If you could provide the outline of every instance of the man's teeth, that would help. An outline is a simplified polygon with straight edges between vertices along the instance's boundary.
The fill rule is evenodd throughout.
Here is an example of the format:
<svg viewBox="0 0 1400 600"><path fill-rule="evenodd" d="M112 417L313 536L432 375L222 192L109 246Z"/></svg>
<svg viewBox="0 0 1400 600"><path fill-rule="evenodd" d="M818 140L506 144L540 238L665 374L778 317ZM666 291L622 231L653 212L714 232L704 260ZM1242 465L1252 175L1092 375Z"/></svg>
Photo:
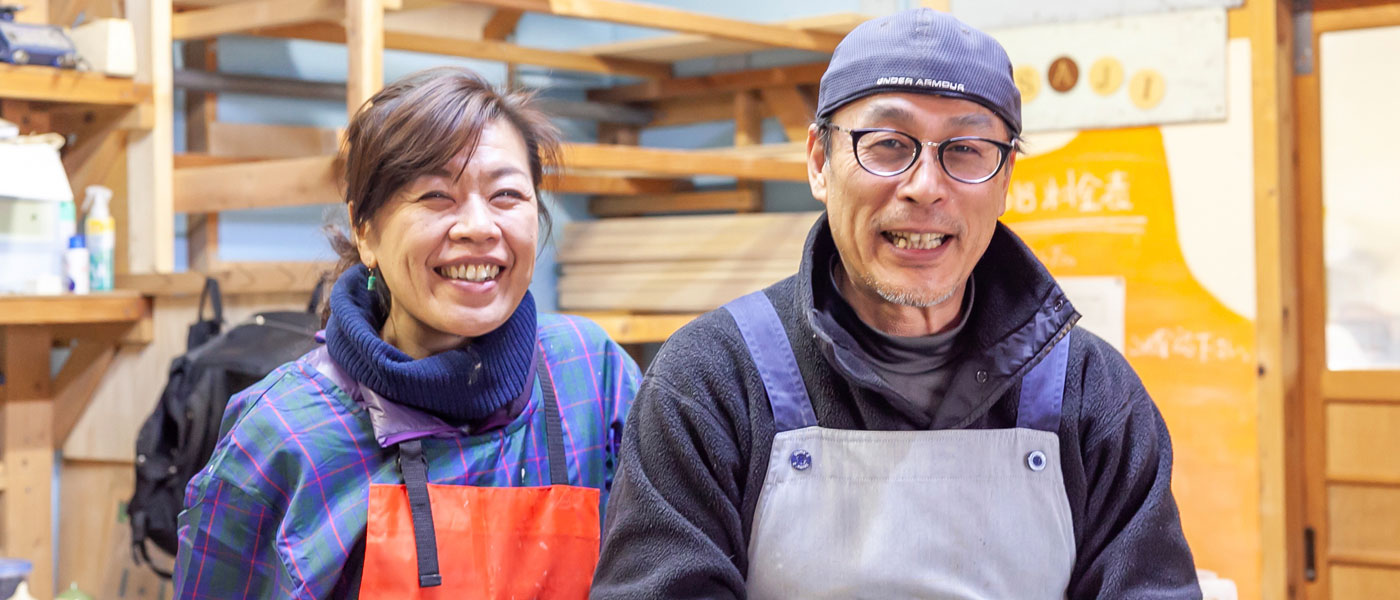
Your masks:
<svg viewBox="0 0 1400 600"><path fill-rule="evenodd" d="M438 268L438 272L444 277L475 282L480 282L494 279L499 273L502 267L495 265L481 264L483 265L456 265Z"/></svg>
<svg viewBox="0 0 1400 600"><path fill-rule="evenodd" d="M890 232L886 234L895 246L899 248L904 249L931 249L936 248L942 244L946 238L946 235L930 233L912 233Z"/></svg>

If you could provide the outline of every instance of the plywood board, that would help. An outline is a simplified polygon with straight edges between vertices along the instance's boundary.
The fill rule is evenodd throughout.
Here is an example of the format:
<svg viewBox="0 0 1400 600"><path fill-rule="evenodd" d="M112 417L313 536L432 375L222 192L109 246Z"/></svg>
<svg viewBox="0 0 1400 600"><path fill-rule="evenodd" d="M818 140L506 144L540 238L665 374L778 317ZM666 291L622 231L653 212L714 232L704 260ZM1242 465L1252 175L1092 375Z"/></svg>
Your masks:
<svg viewBox="0 0 1400 600"><path fill-rule="evenodd" d="M105 571L111 558L107 551L114 548L113 537L119 527L117 507L130 498L134 488L135 468L133 463L117 462L64 461L60 468L60 520L58 544L58 581L60 590L66 590L70 583L77 583L80 589L94 594L103 587ZM123 558L129 554L129 548L121 548Z"/></svg>
<svg viewBox="0 0 1400 600"><path fill-rule="evenodd" d="M1336 553L1367 556L1372 555L1400 557L1400 487L1348 485L1330 485L1328 493L1328 508L1330 531L1330 550Z"/></svg>
<svg viewBox="0 0 1400 600"><path fill-rule="evenodd" d="M1397 590L1400 590L1400 569L1342 566L1331 568L1331 597L1338 600L1394 598Z"/></svg>
<svg viewBox="0 0 1400 600"><path fill-rule="evenodd" d="M1327 408L1327 446L1326 450L1327 474L1329 478L1368 479L1400 482L1400 405L1331 403Z"/></svg>

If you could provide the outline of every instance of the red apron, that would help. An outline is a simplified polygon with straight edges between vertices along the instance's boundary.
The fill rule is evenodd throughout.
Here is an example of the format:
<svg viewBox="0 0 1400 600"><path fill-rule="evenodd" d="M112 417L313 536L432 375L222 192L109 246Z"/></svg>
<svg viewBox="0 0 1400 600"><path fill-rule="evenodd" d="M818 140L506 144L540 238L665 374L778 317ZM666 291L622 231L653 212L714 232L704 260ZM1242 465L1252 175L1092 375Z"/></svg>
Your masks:
<svg viewBox="0 0 1400 600"><path fill-rule="evenodd" d="M600 532L597 489L568 485L559 408L549 377L541 377L551 484L546 487L481 487L427 484L426 464L419 439L398 444L400 466L405 485L374 484L370 486L364 560L358 597L373 599L429 599L586 598L599 554Z"/></svg>

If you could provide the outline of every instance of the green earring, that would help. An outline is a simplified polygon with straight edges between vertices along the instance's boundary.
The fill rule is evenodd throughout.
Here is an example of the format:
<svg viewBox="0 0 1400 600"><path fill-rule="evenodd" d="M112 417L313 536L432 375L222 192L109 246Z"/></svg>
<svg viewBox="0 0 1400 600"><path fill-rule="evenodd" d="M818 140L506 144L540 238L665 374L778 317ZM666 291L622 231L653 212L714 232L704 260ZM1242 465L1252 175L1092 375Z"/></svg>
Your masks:
<svg viewBox="0 0 1400 600"><path fill-rule="evenodd" d="M368 278L367 283L367 290L372 291L375 289L376 280L376 276L371 272Z"/></svg>

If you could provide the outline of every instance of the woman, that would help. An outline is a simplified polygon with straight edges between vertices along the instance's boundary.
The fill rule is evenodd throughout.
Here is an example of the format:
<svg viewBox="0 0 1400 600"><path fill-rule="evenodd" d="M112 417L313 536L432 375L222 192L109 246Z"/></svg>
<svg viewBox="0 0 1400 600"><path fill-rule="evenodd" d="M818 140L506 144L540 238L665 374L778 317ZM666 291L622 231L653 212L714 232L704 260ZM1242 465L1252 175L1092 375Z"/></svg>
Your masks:
<svg viewBox="0 0 1400 600"><path fill-rule="evenodd" d="M333 286L323 345L231 399L225 414L223 437L207 466L188 485L175 576L176 595L183 598L411 598L584 597L596 561L601 510L613 472L618 436L639 377L636 365L595 325L579 318L537 314L529 291L541 221L549 222L538 193L545 166L558 151L557 137L547 120L520 95L498 93L474 73L444 67L412 75L379 92L354 116L347 133L343 176L353 239L332 238L347 268Z"/></svg>

